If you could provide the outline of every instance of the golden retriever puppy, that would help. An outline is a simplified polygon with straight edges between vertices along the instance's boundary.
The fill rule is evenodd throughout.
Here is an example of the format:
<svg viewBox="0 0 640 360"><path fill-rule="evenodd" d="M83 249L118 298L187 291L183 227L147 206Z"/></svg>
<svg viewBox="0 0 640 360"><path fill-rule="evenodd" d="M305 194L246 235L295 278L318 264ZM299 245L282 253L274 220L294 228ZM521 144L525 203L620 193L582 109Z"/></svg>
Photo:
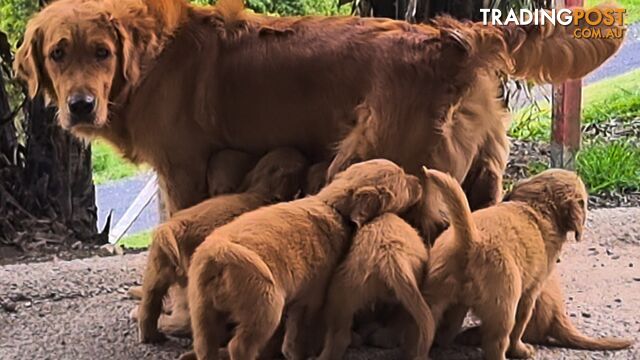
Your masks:
<svg viewBox="0 0 640 360"><path fill-rule="evenodd" d="M236 192L248 174L256 165L257 157L251 154L245 152L234 150L224 150L213 155L209 161L207 168L207 186L209 197L214 197L218 195Z"/></svg>
<svg viewBox="0 0 640 360"><path fill-rule="evenodd" d="M217 359L221 334L227 317L237 325L233 337L227 348L232 360L248 360L255 359L280 323L285 307L287 311L283 352L288 359L300 359L305 356L304 331L315 325L307 322L316 318L321 308L330 278L337 264L349 248L353 234L353 224L360 226L371 219L386 212L402 212L419 200L421 189L417 178L407 174L397 165L387 160L379 159L355 164L340 174L316 195L290 202L264 207L242 215L230 223L215 230L195 252L189 271L189 301L195 351L184 355L182 359Z"/></svg>
<svg viewBox="0 0 640 360"><path fill-rule="evenodd" d="M553 271L545 283L541 293L536 302L531 319L524 332L523 339L524 343L564 347L583 350L620 350L630 347L634 342L628 339L606 337L600 338L592 338L581 333L572 323L565 309L565 299L561 287L560 279L557 271ZM456 338L456 342L471 346L476 346L480 344L482 335L479 327L475 326L466 330Z"/></svg>
<svg viewBox="0 0 640 360"><path fill-rule="evenodd" d="M532 313L535 303L546 280L553 269L569 232L574 230L576 241L580 239L586 217L587 192L582 181L575 173L559 169L548 170L516 185L506 201L492 207L471 213L467 201L459 184L450 176L435 170L425 170L425 191L439 190L448 209L451 225L436 241L431 253L431 262L423 290L425 297L431 308L436 325L445 324L446 328L440 328L438 336L448 342L456 335L469 308L480 318L482 325L482 346L485 358L491 360L503 360L507 357L528 358L534 355L533 347L522 342L522 336Z"/></svg>
<svg viewBox="0 0 640 360"><path fill-rule="evenodd" d="M329 163L327 162L321 162L313 165L309 167L305 184L304 189L304 195L315 195L325 186L326 182L326 174Z"/></svg>
<svg viewBox="0 0 640 360"><path fill-rule="evenodd" d="M158 330L157 324L162 308L162 302L169 286L175 284L184 288L187 284L187 271L191 257L195 250L212 230L227 223L242 214L268 204L292 199L300 191L306 173L307 161L298 151L288 148L280 148L268 153L258 162L253 170L248 174L243 186L242 193L221 195L179 212L155 230L144 276L142 298L138 313L139 335L140 342L150 342L162 340L164 336ZM177 301L172 316L174 327L180 328L189 323L186 301L179 301L184 295L176 294Z"/></svg>
<svg viewBox="0 0 640 360"><path fill-rule="evenodd" d="M318 360L328 360L341 359L350 343L353 317L357 311L377 301L400 302L411 316L409 322L414 321L417 329L417 339L410 342L418 346L414 349L405 349L409 358L426 359L433 339L434 331L434 321L429 308L422 297L419 287L427 266L428 253L423 241L417 231L396 214L386 213L376 218L357 231L345 260L340 265L333 276L329 288L325 307L327 327L324 348Z"/></svg>
<svg viewBox="0 0 640 360"><path fill-rule="evenodd" d="M488 141L508 142L501 114L492 113L481 117L451 115L462 112L457 105L472 92L479 103L468 104L487 113L496 107L483 107L484 102L494 102L498 84L496 70L516 76L554 83L581 77L597 67L617 50L624 39L574 39L571 26L541 26L501 28L444 21L431 25L358 17L275 17L245 12L241 0L221 0L213 7L197 7L184 0L56 0L31 19L13 65L18 77L26 82L30 95L42 94L59 109L58 124L81 138L101 137L116 145L128 160L153 166L167 195L167 207L170 213L194 205L207 197L206 173L209 156L224 147L260 153L278 146L296 146L312 159L330 161L337 153L329 171L330 177L354 162L374 158L389 158L416 175L422 164L452 173L460 181L464 181L468 170L482 168L486 156L498 158L505 155L505 146L494 147L503 155L493 153ZM474 85L480 76L490 79L494 88L487 92ZM358 107L367 108L371 115L367 121L359 121ZM497 57L508 58L506 63L495 63ZM372 124L363 129L357 122Z"/></svg>
<svg viewBox="0 0 640 360"><path fill-rule="evenodd" d="M207 173L207 183L210 198L218 195L236 192L249 171L255 166L256 161L256 157L250 154L239 151L226 149L214 154L209 161ZM183 306L186 302L186 290L178 286L173 286L169 291L169 296L165 298L164 306L163 308L164 312L171 313L175 304L178 309L182 308L187 309ZM187 315L186 322L177 321L177 328L173 329L171 323L163 324L167 318L162 316L159 320L159 328L165 333L169 333L173 335L182 335L186 331L190 333L190 327ZM128 291L128 295L136 299L141 299L143 291L141 286L133 286ZM130 318L137 322L137 307L131 311ZM175 315L172 319L178 319ZM189 310L185 310L187 314Z"/></svg>

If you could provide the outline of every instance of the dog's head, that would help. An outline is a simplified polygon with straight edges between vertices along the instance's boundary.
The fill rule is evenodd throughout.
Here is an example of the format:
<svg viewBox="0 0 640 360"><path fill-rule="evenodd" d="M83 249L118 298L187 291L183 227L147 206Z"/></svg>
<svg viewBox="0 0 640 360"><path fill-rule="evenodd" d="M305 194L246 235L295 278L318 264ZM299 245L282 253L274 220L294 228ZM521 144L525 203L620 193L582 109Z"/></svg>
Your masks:
<svg viewBox="0 0 640 360"><path fill-rule="evenodd" d="M521 201L529 204L548 213L560 231L565 232L574 231L576 240L580 241L582 236L587 215L587 209L588 195L584 183L576 173L560 169L550 169L521 182L514 186L513 190L504 197L503 201Z"/></svg>
<svg viewBox="0 0 640 360"><path fill-rule="evenodd" d="M308 165L307 159L297 150L290 148L279 148L269 152L259 160L254 168L247 175L241 187L242 190L256 192L264 195L272 199L276 202L283 201L288 201L292 199L301 191L304 181Z"/></svg>
<svg viewBox="0 0 640 360"><path fill-rule="evenodd" d="M337 174L332 182L325 187L317 196L334 206L342 215L349 218L359 227L370 220L386 212L401 213L405 211L420 199L422 190L417 177L405 173L399 166L388 160L380 159L375 159L352 165L342 172Z"/></svg>
<svg viewBox="0 0 640 360"><path fill-rule="evenodd" d="M126 5L113 0L58 0L47 7L28 22L23 44L17 50L14 66L17 76L26 83L30 97L42 94L47 102L56 105L59 109L58 120L62 128L81 131L101 128L107 124L110 104L127 89L137 84L145 59L153 56L159 52L157 23L149 14L147 6L141 1L128 1Z"/></svg>

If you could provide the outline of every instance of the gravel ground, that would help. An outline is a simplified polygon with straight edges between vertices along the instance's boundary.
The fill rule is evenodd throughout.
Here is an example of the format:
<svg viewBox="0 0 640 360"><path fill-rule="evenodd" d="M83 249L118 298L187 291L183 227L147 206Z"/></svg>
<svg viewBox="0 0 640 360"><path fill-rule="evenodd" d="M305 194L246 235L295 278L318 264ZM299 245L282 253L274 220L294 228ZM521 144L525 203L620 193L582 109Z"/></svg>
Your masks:
<svg viewBox="0 0 640 360"><path fill-rule="evenodd" d="M141 345L136 342L136 328L128 319L128 313L135 303L126 297L126 290L131 286L139 283L146 253L133 255L31 264L8 265L0 268L0 359L88 359L137 359L142 358L173 359L190 345L187 340L173 340L159 346ZM637 310L640 304L640 208L597 209L591 212L584 242L567 244L559 265L564 279L568 308L575 323L587 334L627 336L640 340L640 321ZM589 352L560 349L540 348L535 359L640 359L640 345L620 352ZM367 349L350 352L349 359L398 359L398 352ZM461 349L445 352L435 352L433 359L480 359L478 349Z"/></svg>

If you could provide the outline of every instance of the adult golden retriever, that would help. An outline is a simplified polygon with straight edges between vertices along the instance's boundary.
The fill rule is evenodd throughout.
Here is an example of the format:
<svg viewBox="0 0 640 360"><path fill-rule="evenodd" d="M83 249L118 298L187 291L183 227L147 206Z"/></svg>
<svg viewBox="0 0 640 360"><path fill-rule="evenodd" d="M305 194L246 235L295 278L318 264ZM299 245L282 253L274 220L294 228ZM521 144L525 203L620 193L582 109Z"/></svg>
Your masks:
<svg viewBox="0 0 640 360"><path fill-rule="evenodd" d="M583 76L611 56L621 44L621 39L573 39L570 27L499 28L442 21L437 26L411 25L401 21L347 17L271 17L244 12L241 0L222 0L214 7L198 8L182 0L57 0L29 21L24 42L16 54L15 73L27 82L31 96L41 93L59 109L59 124L80 137L101 137L113 143L130 161L149 163L159 174L161 185L168 197L167 209L172 212L195 204L207 197L206 166L211 154L222 148L233 148L258 154L278 146L292 146L304 151L311 161L328 161L338 152L329 169L329 177L356 161L384 156L416 174L422 164L449 172L465 184L465 189L478 195L472 198L474 208L495 202L506 157L505 117L497 98L497 69L519 77L555 82ZM497 56L503 56L512 67L494 62Z"/></svg>
<svg viewBox="0 0 640 360"><path fill-rule="evenodd" d="M431 253L432 257L424 287L425 297L431 308L436 326L445 324L438 336L453 341L469 308L482 320L482 345L485 358L491 360L506 360L506 355L512 358L528 358L533 356L535 349L530 345L523 343L522 336L531 317L534 306L546 280L553 269L569 232L575 232L575 240L580 240L586 218L588 196L584 184L575 173L564 170L553 169L541 173L516 185L506 202L471 213L464 193L455 179L436 170L425 170L426 180L425 191L432 189L442 192L453 225L437 239Z"/></svg>

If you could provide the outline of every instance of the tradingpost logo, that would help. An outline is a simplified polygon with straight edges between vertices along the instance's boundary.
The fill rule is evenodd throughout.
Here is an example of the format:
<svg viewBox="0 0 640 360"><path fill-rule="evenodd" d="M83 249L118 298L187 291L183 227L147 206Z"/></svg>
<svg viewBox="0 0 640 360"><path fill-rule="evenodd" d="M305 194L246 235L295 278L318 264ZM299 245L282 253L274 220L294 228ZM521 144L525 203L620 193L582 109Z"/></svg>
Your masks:
<svg viewBox="0 0 640 360"><path fill-rule="evenodd" d="M625 29L623 29L625 9L619 8L597 8L587 9L577 8L575 9L537 9L533 10L525 9L516 10L512 9L505 14L500 9L480 9L483 19L483 24L488 25L507 25L511 24L522 25L544 25L548 23L553 25L574 26L573 33L574 38L594 39L623 38Z"/></svg>

